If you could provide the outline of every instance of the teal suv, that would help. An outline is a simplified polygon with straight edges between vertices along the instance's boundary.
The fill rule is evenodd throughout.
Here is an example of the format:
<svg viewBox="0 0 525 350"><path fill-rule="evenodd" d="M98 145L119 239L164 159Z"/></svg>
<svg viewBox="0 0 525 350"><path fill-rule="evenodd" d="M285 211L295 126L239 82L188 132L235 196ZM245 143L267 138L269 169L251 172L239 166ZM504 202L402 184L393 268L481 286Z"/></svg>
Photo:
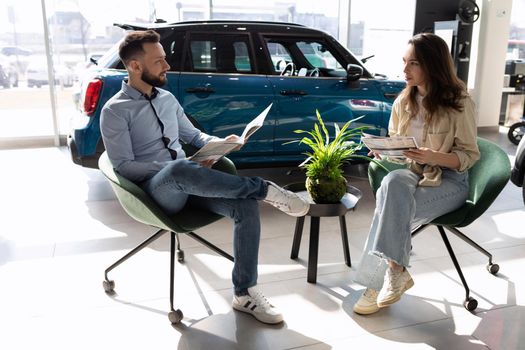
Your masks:
<svg viewBox="0 0 525 350"><path fill-rule="evenodd" d="M229 155L238 168L247 167L298 164L304 159L305 145L285 142L297 139L296 129L310 130L316 120L316 109L320 112L327 125L333 128L334 123L341 125L351 119L364 115L357 123L374 127L371 133L385 135L393 101L405 84L401 81L391 81L381 77L376 77L366 70L360 61L328 34L297 24L264 22L214 21L198 22L160 23L145 25L117 24L122 28L132 30L152 29L158 32L171 68L165 88L175 95L194 125L209 134L224 137L230 134L241 134L246 124L273 101L273 105L263 125L242 149ZM96 68L91 70L81 81L79 111L73 116L68 143L73 162L82 166L97 167L97 161L104 148L99 127L101 109L105 102L121 88L121 81L126 78L126 71L118 58L117 45L98 60Z"/></svg>

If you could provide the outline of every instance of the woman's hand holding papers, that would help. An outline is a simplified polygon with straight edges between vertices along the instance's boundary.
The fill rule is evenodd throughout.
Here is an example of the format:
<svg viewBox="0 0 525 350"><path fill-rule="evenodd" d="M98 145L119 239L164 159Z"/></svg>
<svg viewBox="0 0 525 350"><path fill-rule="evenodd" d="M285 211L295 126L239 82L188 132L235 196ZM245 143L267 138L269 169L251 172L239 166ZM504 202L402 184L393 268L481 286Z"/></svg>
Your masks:
<svg viewBox="0 0 525 350"><path fill-rule="evenodd" d="M453 169L458 169L460 165L459 159L457 154L453 152L444 152L434 151L428 148L422 147L416 149L411 149L402 153L407 157L421 164L426 164L434 166L438 166Z"/></svg>
<svg viewBox="0 0 525 350"><path fill-rule="evenodd" d="M422 147L421 148L413 149L408 150L403 152L404 156L411 159L420 164L437 165L436 159L435 158L435 154L436 152L428 148Z"/></svg>

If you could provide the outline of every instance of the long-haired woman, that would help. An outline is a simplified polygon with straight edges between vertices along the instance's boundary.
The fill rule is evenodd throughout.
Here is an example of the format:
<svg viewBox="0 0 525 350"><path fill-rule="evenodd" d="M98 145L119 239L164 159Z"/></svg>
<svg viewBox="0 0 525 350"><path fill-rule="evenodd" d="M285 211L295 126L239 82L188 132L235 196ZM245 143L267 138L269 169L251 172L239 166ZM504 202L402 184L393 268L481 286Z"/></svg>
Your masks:
<svg viewBox="0 0 525 350"><path fill-rule="evenodd" d="M411 246L411 230L463 205L468 195L468 170L480 158L476 141L477 133L473 102L468 94L464 83L457 78L448 46L440 37L429 33L421 33L410 39L403 59L406 87L393 104L389 127L389 136L413 136L420 147L404 152L406 168L392 171L384 178L376 195L376 207L365 249L357 272L356 281L367 288L353 307L354 312L361 314L371 314L398 301L406 290L412 287L414 283L408 271Z"/></svg>

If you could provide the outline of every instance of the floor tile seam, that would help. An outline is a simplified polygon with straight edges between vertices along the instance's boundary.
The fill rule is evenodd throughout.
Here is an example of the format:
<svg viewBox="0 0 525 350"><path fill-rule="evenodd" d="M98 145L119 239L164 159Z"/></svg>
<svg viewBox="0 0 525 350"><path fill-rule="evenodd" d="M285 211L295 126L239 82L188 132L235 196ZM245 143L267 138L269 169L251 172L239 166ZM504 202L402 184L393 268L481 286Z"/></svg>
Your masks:
<svg viewBox="0 0 525 350"><path fill-rule="evenodd" d="M368 334L355 334L347 337L339 338L333 338L327 339L323 342L324 341L319 341L312 344L289 348L285 348L285 350L289 350L300 349L309 346L320 344L327 344L327 342L342 342L349 341L354 339L363 337L369 335L374 335L379 337L379 333L387 332L404 329L435 322L448 320L449 319L453 319L453 317L443 317L445 318L430 320L431 321L420 322L408 325L401 326L373 331L367 331ZM474 339L479 340L475 337L471 335L468 335ZM392 341L398 343L400 342L394 341Z"/></svg>
<svg viewBox="0 0 525 350"><path fill-rule="evenodd" d="M48 310L28 315L22 319L54 318L70 315L73 313L76 315L80 312L97 312L106 309L113 309L117 310L119 307L126 306L136 307L141 308L140 303L147 303L156 302L166 299L166 304L165 313L168 314L169 310L169 297L158 297L156 298L152 298L128 300L124 300L120 299L116 300L111 300L114 304L93 304L79 303L73 308L51 308ZM157 310L160 312L164 312L164 310ZM110 295L108 298L112 298Z"/></svg>
<svg viewBox="0 0 525 350"><path fill-rule="evenodd" d="M290 234L284 234L276 236L268 237L261 237L260 242L268 242L272 240L286 238L292 237L293 233L292 231ZM192 240L188 241L194 243L183 248L182 246L183 250L190 249L194 249L204 247L203 245L199 243ZM217 246L222 245L228 245L229 247L233 247L233 236L231 236L231 239L227 241L221 242L211 242ZM290 250L292 244L290 242ZM191 239L190 237L187 238ZM199 234L198 231L197 234Z"/></svg>
<svg viewBox="0 0 525 350"><path fill-rule="evenodd" d="M454 320L454 316L446 316L448 317L444 317L430 320L426 321L417 322L405 325L384 329L383 329L370 332L368 333L376 335L386 332L394 331L403 329L415 327L427 324L449 320Z"/></svg>
<svg viewBox="0 0 525 350"><path fill-rule="evenodd" d="M130 235L127 230L123 230L123 231L118 228L121 226L126 226L133 225L134 228L143 228L148 230L148 232L135 232L132 234L142 234L144 235L143 239L145 239L157 232L159 228L148 225L141 223L130 217L128 219L124 219L120 221L109 223L99 223L111 230L115 230L123 233L127 236L131 236ZM99 239L105 239L104 237Z"/></svg>
<svg viewBox="0 0 525 350"><path fill-rule="evenodd" d="M524 307L521 305L519 305L515 303L516 304L508 304L502 305L504 304L496 305L490 309L485 310L481 311L475 315L497 311L502 311L500 310L507 309L517 307Z"/></svg>
<svg viewBox="0 0 525 350"><path fill-rule="evenodd" d="M305 344L303 345L290 347L282 348L282 350L293 350L302 349L306 347L309 347L317 345L327 345L325 342L321 341L315 341L310 344ZM276 349L274 350L278 350L280 349Z"/></svg>
<svg viewBox="0 0 525 350"><path fill-rule="evenodd" d="M502 250L506 249L519 247L524 246L525 246L525 240L524 238L524 243L519 244L514 244L506 246L495 247L490 249L491 251L496 250Z"/></svg>
<svg viewBox="0 0 525 350"><path fill-rule="evenodd" d="M525 239L523 239L523 243L509 242L509 245L488 248L484 245L483 248L491 253L494 251L502 250L516 247L525 246ZM475 248L469 245L468 243L464 242L454 235L452 233L450 237L457 238L467 246L472 248L470 251L458 252L454 250L455 257L471 255L474 253L484 255ZM411 262L414 261L422 261L450 257L446 248L443 248L444 254L437 256L432 256L417 258L410 258ZM492 257L494 260L494 253Z"/></svg>
<svg viewBox="0 0 525 350"><path fill-rule="evenodd" d="M506 246L495 247L489 248L484 247L485 251L486 250L492 255L493 263L498 263L494 261L495 259L495 254L492 253L495 251L499 251L525 246L525 239L523 244L513 244ZM462 256L469 256L474 254L478 255L485 256L485 255L474 248L471 248L474 250L462 252L457 253L459 252L454 251L456 258ZM419 261L446 257L450 257L451 256L447 253L442 256L436 257L430 257L422 259L419 259ZM475 267L476 264L471 265ZM445 252L447 252L446 249Z"/></svg>
<svg viewBox="0 0 525 350"><path fill-rule="evenodd" d="M136 304L143 303L160 302L164 300L167 304L169 301L169 296L161 296L163 297L142 298L130 300L124 300L120 299L114 301L118 304L115 306L122 305L127 305L136 306ZM208 289L197 291L197 293L191 295L199 296L199 300L206 299L207 294L211 293L220 294L227 292L231 292L233 295L233 286L214 289ZM93 309L97 310L107 308L111 308L116 307L111 305L92 305L86 308L85 306L85 310L89 310ZM278 281L270 281L258 284L258 287L270 284L281 283L284 281L280 280ZM175 308L184 307L183 305L177 303L177 293L175 290L175 299L174 297ZM216 314L212 308L208 308L202 303L206 310L212 315ZM303 279L303 277L293 278L285 280L288 281ZM170 311L166 307L166 314ZM107 297L112 298L111 295ZM68 314L65 311L64 314ZM200 305L201 301L198 302Z"/></svg>
<svg viewBox="0 0 525 350"><path fill-rule="evenodd" d="M508 212L511 210L525 210L525 208L522 204L521 206L517 206L514 208L503 208L501 209L497 208L493 208L489 207L480 217L483 217L487 215L488 214L507 213ZM522 201L518 199L511 198L509 199L513 199L521 203L523 203Z"/></svg>
<svg viewBox="0 0 525 350"><path fill-rule="evenodd" d="M118 199L115 197L111 197L113 198L105 199L87 199L82 202L86 203L103 202L118 202Z"/></svg>

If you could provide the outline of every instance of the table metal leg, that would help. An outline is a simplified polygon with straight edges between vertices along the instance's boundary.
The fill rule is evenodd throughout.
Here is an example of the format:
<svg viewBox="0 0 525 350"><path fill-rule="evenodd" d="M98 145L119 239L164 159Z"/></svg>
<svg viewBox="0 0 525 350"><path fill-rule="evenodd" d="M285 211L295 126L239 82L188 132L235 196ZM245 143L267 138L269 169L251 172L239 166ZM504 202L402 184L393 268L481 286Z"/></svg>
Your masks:
<svg viewBox="0 0 525 350"><path fill-rule="evenodd" d="M320 218L318 217L312 216L311 219L309 243L308 273L307 280L310 283L316 283L317 271L318 256L319 238L319 234Z"/></svg>
<svg viewBox="0 0 525 350"><path fill-rule="evenodd" d="M347 266L351 267L351 259L349 250L348 237L345 216L341 216L339 217L340 225L340 229L342 238L343 250L344 254L345 262Z"/></svg>
<svg viewBox="0 0 525 350"><path fill-rule="evenodd" d="M296 221L296 223L294 235L292 248L290 258L295 260L298 256L298 252L299 252L302 235L304 224L305 217L304 216L302 217L298 217Z"/></svg>

